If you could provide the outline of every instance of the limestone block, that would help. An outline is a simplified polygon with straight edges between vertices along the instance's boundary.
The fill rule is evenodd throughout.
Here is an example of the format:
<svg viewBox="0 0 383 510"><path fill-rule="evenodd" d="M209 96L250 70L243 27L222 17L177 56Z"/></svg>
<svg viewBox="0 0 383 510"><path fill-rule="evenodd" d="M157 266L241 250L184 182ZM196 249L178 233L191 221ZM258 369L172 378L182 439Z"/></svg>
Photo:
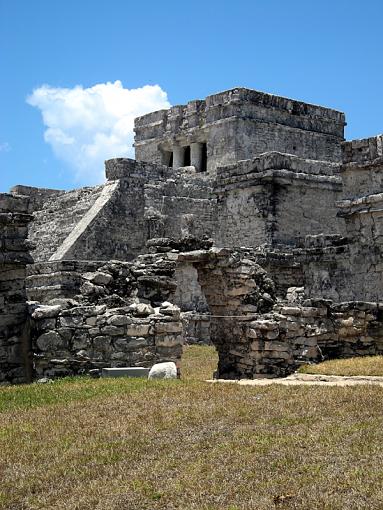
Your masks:
<svg viewBox="0 0 383 510"><path fill-rule="evenodd" d="M73 338L72 348L77 351L79 350L80 351L86 349L89 345L89 340L87 335L85 334L80 334Z"/></svg>
<svg viewBox="0 0 383 510"><path fill-rule="evenodd" d="M160 363L153 365L148 374L148 379L177 379L177 368L175 362L163 362L165 363Z"/></svg>
<svg viewBox="0 0 383 510"><path fill-rule="evenodd" d="M97 272L93 273L86 273L81 276L86 280L87 280L96 285L108 285L113 279L113 278L109 273L101 272Z"/></svg>
<svg viewBox="0 0 383 510"><path fill-rule="evenodd" d="M110 337L102 335L98 336L93 339L93 347L98 351L100 351L109 350L111 341Z"/></svg>
<svg viewBox="0 0 383 510"><path fill-rule="evenodd" d="M93 294L97 295L101 295L105 294L105 288L102 286L96 285L86 280L80 288L81 293L85 295L93 295Z"/></svg>
<svg viewBox="0 0 383 510"><path fill-rule="evenodd" d="M135 303L131 305L130 305L129 309L131 310L134 316L141 317L147 317L152 314L154 313L154 309L151 305L143 303Z"/></svg>
<svg viewBox="0 0 383 510"><path fill-rule="evenodd" d="M39 349L43 351L53 351L61 349L66 347L66 343L64 339L55 331L50 331L42 335L37 339L36 343Z"/></svg>
<svg viewBox="0 0 383 510"><path fill-rule="evenodd" d="M247 336L250 338L258 338L260 335L257 329L253 328L249 328L247 332Z"/></svg>
<svg viewBox="0 0 383 510"><path fill-rule="evenodd" d="M109 325L116 326L123 326L131 323L132 321L132 319L125 315L112 315L112 316L108 318L107 322Z"/></svg>
<svg viewBox="0 0 383 510"><path fill-rule="evenodd" d="M267 339L272 340L273 340L279 337L280 334L279 329L275 329L275 330L268 331L267 330L265 335Z"/></svg>
<svg viewBox="0 0 383 510"><path fill-rule="evenodd" d="M60 312L63 308L59 305L55 305L51 306L47 305L40 305L33 311L32 315L32 319L39 320L48 318L57 317Z"/></svg>
<svg viewBox="0 0 383 510"><path fill-rule="evenodd" d="M297 315L301 315L301 308L297 307L282 307L281 312L284 315L293 315L293 316Z"/></svg>
<svg viewBox="0 0 383 510"><path fill-rule="evenodd" d="M122 360L126 359L126 353L121 351L115 351L111 353L110 358L112 360Z"/></svg>
<svg viewBox="0 0 383 510"><path fill-rule="evenodd" d="M163 302L161 305L159 310L161 314L170 316L177 320L180 318L180 311L179 307L169 302Z"/></svg>
<svg viewBox="0 0 383 510"><path fill-rule="evenodd" d="M102 371L101 377L147 377L149 373L149 368L139 367L121 367L117 368L103 368Z"/></svg>
<svg viewBox="0 0 383 510"><path fill-rule="evenodd" d="M119 338L114 341L114 346L119 349L126 351L133 351L147 347L149 344L149 339L141 337L137 337L139 338Z"/></svg>
<svg viewBox="0 0 383 510"><path fill-rule="evenodd" d="M57 328L56 330L63 339L64 341L68 343L71 339L73 335L74 331L73 329L69 328Z"/></svg>
<svg viewBox="0 0 383 510"><path fill-rule="evenodd" d="M144 337L148 335L149 333L150 328L150 324L146 324L144 323L142 324L138 323L128 325L126 332L127 336L138 337Z"/></svg>
<svg viewBox="0 0 383 510"><path fill-rule="evenodd" d="M183 339L182 335L163 335L159 336L155 336L155 344L156 346L167 347L172 347L178 345L182 345L183 343Z"/></svg>
<svg viewBox="0 0 383 510"><path fill-rule="evenodd" d="M108 326L101 327L101 334L103 335L107 335L116 336L123 335L125 332L125 328L121 326L117 326L107 325Z"/></svg>
<svg viewBox="0 0 383 510"><path fill-rule="evenodd" d="M183 330L182 323L180 322L157 322L155 326L155 331L157 334L166 333L181 333Z"/></svg>
<svg viewBox="0 0 383 510"><path fill-rule="evenodd" d="M59 320L61 327L78 327L83 324L83 317L80 315L75 315L71 316L60 316Z"/></svg>
<svg viewBox="0 0 383 510"><path fill-rule="evenodd" d="M86 319L86 324L91 326L95 326L97 323L97 317L89 317L87 318Z"/></svg>
<svg viewBox="0 0 383 510"><path fill-rule="evenodd" d="M254 321L249 325L255 329L272 331L271 330L279 329L278 328L278 323L270 320L260 320Z"/></svg>
<svg viewBox="0 0 383 510"><path fill-rule="evenodd" d="M289 346L285 343L274 341L265 341L264 347L265 351L275 351L279 353L284 351L288 351L289 350Z"/></svg>

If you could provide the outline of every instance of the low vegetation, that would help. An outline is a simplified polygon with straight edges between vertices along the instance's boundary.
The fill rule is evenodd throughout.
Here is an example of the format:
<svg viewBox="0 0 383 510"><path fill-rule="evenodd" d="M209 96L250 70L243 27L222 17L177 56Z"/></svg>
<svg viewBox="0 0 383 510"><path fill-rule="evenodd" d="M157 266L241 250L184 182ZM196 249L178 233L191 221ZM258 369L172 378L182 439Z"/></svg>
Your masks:
<svg viewBox="0 0 383 510"><path fill-rule="evenodd" d="M86 510L197 509L201 510L270 509L381 509L383 505L382 431L383 419L381 408L383 389L375 386L353 387L243 387L233 384L206 384L202 379L209 377L216 364L214 349L205 347L191 347L186 350L183 366L183 379L179 381L152 381L129 379L69 379L49 384L0 389L0 508L4 510L44 510L49 509Z"/></svg>
<svg viewBox="0 0 383 510"><path fill-rule="evenodd" d="M363 357L357 357L346 359L338 359L330 360L314 365L304 365L299 370L300 373L346 376L383 376L383 356L367 356Z"/></svg>

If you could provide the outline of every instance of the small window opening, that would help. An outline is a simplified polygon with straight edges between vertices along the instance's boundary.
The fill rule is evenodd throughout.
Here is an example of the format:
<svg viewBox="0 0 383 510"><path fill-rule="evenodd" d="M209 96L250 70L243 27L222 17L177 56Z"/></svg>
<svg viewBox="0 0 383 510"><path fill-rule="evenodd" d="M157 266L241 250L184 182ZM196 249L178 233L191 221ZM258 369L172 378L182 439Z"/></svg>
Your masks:
<svg viewBox="0 0 383 510"><path fill-rule="evenodd" d="M204 143L202 145L202 152L201 167L200 171L202 172L206 172L207 170L207 145L208 144Z"/></svg>
<svg viewBox="0 0 383 510"><path fill-rule="evenodd" d="M182 166L190 166L191 164L191 151L190 146L186 146L184 152L184 165Z"/></svg>

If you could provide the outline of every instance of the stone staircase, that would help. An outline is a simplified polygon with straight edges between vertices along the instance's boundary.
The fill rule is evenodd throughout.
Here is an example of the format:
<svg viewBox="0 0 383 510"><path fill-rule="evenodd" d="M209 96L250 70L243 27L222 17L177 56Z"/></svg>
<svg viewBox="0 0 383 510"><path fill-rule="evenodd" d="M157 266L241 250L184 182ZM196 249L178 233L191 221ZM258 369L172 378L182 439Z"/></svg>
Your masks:
<svg viewBox="0 0 383 510"><path fill-rule="evenodd" d="M29 240L34 244L35 248L32 254L35 262L47 261L56 251L61 244L74 228L84 215L93 206L103 189L103 185L92 187L85 187L80 189L69 191L60 195L47 200L41 210L34 212L34 219L30 226L29 233Z"/></svg>

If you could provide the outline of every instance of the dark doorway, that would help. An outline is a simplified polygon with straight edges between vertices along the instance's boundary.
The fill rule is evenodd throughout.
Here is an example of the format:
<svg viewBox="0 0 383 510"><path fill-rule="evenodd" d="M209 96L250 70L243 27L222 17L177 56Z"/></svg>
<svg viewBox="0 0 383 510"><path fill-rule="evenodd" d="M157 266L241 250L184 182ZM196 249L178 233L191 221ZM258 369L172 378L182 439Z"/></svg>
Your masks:
<svg viewBox="0 0 383 510"><path fill-rule="evenodd" d="M186 146L184 152L184 166L190 166L191 164L191 151L190 146Z"/></svg>
<svg viewBox="0 0 383 510"><path fill-rule="evenodd" d="M206 172L207 170L207 145L208 144L204 143L202 145L202 156L200 172Z"/></svg>

